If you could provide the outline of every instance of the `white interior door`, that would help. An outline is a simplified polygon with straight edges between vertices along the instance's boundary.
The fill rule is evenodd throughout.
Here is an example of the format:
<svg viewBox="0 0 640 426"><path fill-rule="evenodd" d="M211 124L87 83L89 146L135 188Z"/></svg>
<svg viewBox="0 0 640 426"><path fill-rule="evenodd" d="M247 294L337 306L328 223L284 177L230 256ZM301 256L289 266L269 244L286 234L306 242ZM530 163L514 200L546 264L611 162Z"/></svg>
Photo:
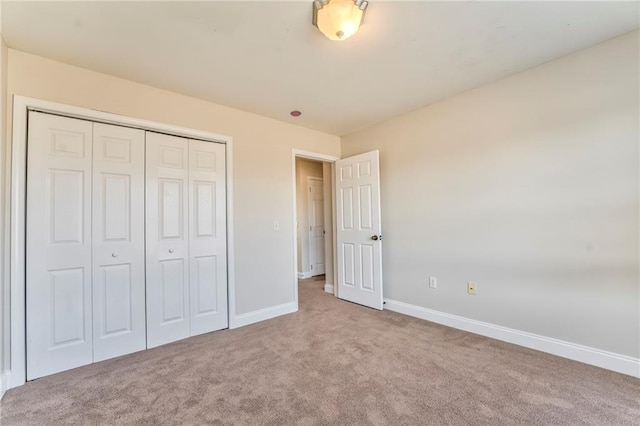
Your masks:
<svg viewBox="0 0 640 426"><path fill-rule="evenodd" d="M190 276L190 304L191 336L222 329L228 327L227 304L226 215L226 177L225 148L223 144L189 140L189 254Z"/></svg>
<svg viewBox="0 0 640 426"><path fill-rule="evenodd" d="M189 144L187 139L150 132L146 132L146 214L147 342L148 349L190 336L189 313L189 273L188 188L189 180L188 176Z"/></svg>
<svg viewBox="0 0 640 426"><path fill-rule="evenodd" d="M336 161L337 261L338 297L350 301L377 309L383 309L381 238L379 164L379 155L378 150Z"/></svg>
<svg viewBox="0 0 640 426"><path fill-rule="evenodd" d="M91 363L93 359L92 349L91 224L92 134L92 122L34 112L30 112L28 129L27 202L26 304L27 318L27 376L28 380Z"/></svg>
<svg viewBox="0 0 640 426"><path fill-rule="evenodd" d="M308 193L309 231L309 248L310 268L311 276L321 275L325 273L325 244L324 237L325 232L324 209L324 189L323 180L318 178L308 177Z"/></svg>
<svg viewBox="0 0 640 426"><path fill-rule="evenodd" d="M93 123L93 231L92 235L93 255L93 316L94 362L103 360L141 350L146 349L144 229L144 179L145 135L143 130L103 124Z"/></svg>

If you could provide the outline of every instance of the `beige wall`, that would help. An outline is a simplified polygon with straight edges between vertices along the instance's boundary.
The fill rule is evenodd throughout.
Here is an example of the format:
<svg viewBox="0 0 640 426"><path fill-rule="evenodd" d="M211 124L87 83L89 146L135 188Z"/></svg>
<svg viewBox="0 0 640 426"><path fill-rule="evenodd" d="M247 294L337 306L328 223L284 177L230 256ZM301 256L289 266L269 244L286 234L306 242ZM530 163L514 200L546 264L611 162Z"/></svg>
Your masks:
<svg viewBox="0 0 640 426"><path fill-rule="evenodd" d="M344 137L342 147L343 157L379 148L381 165L384 284L384 297L415 305L638 358L640 354L639 211L639 170L638 31L618 38ZM477 281L477 296L466 295L466 281ZM438 277L438 289L428 288L428 276Z"/></svg>
<svg viewBox="0 0 640 426"><path fill-rule="evenodd" d="M339 155L340 141L338 137L307 129L264 117L64 64L40 57L9 49L8 94L26 96L76 106L94 109L231 136L234 140L233 179L235 235L236 313L241 314L294 301L294 280L291 268L293 256L293 213L291 156L293 148L332 155ZM273 221L280 221L280 231L273 231Z"/></svg>
<svg viewBox="0 0 640 426"><path fill-rule="evenodd" d="M314 177L323 178L323 163L321 162L296 158L296 178L297 182L296 187L297 217L297 245L298 273L310 273L309 244L309 224L308 193L307 189L308 183L308 177Z"/></svg>

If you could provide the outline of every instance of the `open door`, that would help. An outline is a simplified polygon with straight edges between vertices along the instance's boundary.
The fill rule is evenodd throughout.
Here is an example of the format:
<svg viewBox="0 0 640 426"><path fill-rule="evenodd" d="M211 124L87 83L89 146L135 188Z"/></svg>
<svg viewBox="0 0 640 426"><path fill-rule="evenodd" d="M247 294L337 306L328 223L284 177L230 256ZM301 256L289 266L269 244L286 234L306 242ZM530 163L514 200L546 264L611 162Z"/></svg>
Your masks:
<svg viewBox="0 0 640 426"><path fill-rule="evenodd" d="M383 309L381 238L379 164L379 153L378 150L336 161L336 187L337 270L338 297L342 299L377 309Z"/></svg>
<svg viewBox="0 0 640 426"><path fill-rule="evenodd" d="M309 231L309 258L311 273L311 277L325 274L325 231L324 208L324 186L323 179L309 176L307 179L309 192L308 197Z"/></svg>

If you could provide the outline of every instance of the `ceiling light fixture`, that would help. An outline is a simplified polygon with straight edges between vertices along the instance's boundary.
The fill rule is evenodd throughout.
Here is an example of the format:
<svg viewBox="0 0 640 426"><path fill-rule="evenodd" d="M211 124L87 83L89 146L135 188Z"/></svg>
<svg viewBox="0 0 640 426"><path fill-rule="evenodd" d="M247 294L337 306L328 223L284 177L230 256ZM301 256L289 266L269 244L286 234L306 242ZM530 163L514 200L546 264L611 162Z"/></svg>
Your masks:
<svg viewBox="0 0 640 426"><path fill-rule="evenodd" d="M368 2L363 0L315 0L313 3L313 24L327 37L332 40L344 40L350 37L357 32L363 20L365 10L368 6Z"/></svg>

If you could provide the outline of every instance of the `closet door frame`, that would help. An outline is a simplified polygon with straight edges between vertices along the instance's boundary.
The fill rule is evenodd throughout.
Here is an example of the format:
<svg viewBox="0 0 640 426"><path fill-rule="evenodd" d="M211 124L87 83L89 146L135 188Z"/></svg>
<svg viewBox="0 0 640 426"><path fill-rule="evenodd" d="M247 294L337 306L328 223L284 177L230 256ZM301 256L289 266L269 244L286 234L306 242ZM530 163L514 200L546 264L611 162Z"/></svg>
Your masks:
<svg viewBox="0 0 640 426"><path fill-rule="evenodd" d="M27 128L29 111L35 111L74 118L162 133L208 142L225 144L226 178L227 285L228 291L228 318L229 328L236 328L240 325L236 319L235 306L235 285L233 215L233 141L231 137L207 132L78 107L21 96L14 95L11 146L11 154L5 165L11 172L7 184L10 196L10 212L6 229L9 235L9 262L8 266L10 279L10 373L5 388L10 389L23 385L26 381L26 311L25 307L26 293L26 260L25 256L26 242L26 204Z"/></svg>

